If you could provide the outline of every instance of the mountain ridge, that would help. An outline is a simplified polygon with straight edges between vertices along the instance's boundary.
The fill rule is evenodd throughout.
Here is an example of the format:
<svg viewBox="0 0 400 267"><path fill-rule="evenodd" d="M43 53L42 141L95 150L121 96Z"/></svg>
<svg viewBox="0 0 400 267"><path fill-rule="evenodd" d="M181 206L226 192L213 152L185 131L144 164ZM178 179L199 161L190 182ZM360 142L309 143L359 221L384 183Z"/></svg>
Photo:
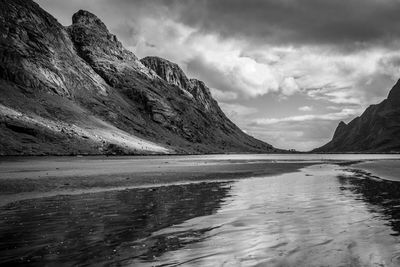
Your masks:
<svg viewBox="0 0 400 267"><path fill-rule="evenodd" d="M105 24L92 13L82 10L75 13L72 18L72 25L65 27L31 0L0 0L0 19L3 23L0 27L0 53L2 63L0 67L0 155L89 154L213 153L256 152L274 152L279 151L270 145L245 134L227 118L211 95L208 88L203 82L188 78L183 74L188 80L184 90L170 80L160 77L160 73L142 63L133 52L125 49L117 37L109 32Z"/></svg>
<svg viewBox="0 0 400 267"><path fill-rule="evenodd" d="M400 79L390 91L387 98L378 104L369 106L359 117L357 117L347 124L341 121L334 133L332 140L323 146L312 151L315 152L333 152L337 153L342 152L400 152Z"/></svg>

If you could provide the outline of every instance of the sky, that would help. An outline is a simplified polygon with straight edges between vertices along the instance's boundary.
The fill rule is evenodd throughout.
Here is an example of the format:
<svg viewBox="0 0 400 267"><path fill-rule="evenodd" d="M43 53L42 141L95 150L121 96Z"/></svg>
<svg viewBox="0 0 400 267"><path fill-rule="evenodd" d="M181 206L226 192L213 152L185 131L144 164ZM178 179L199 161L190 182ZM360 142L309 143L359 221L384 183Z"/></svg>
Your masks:
<svg viewBox="0 0 400 267"><path fill-rule="evenodd" d="M159 56L179 64L189 77L204 80L228 117L247 133L280 148L307 151L329 142L339 121L348 122L360 115L369 105L378 103L387 97L388 92L400 76L400 0L194 0L36 0L39 5L54 16L65 26L70 25L72 15L81 8L97 15L128 49L141 58L147 56Z"/></svg>

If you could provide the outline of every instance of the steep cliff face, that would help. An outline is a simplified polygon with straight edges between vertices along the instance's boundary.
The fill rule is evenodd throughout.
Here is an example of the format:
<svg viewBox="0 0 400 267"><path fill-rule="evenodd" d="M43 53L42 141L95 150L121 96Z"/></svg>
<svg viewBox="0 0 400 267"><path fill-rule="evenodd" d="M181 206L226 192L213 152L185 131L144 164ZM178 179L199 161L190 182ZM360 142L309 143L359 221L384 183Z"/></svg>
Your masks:
<svg viewBox="0 0 400 267"><path fill-rule="evenodd" d="M195 79L189 79L178 65L167 60L157 57L146 57L141 60L142 63L157 74L162 79L169 84L180 90L184 95L188 97L187 101L188 101L187 107L191 107L201 116L194 116L201 120L196 122L198 124L195 128L195 132L202 133L209 135L225 136L221 141L220 145L223 147L228 147L233 145L235 139L237 140L241 140L249 138L250 144L253 142L259 142L253 138L246 135L232 122L228 119L220 108L217 102L213 98L208 87L202 81ZM199 141L207 137L204 136L198 136ZM278 151L271 146L270 146L271 151ZM202 122L205 118L206 122L202 125ZM188 116L190 121L192 116Z"/></svg>
<svg viewBox="0 0 400 267"><path fill-rule="evenodd" d="M110 33L104 23L93 14L87 11L80 10L72 16L72 20L73 24L67 28L71 38L80 56L100 75L112 86L121 86L121 84L126 83L125 79L130 77L127 75L134 73L138 76L146 76L150 78L155 78L153 73L141 63L138 59L132 52L125 49L119 41L116 36Z"/></svg>
<svg viewBox="0 0 400 267"><path fill-rule="evenodd" d="M16 1L0 0L0 53L1 57L0 74L0 154L36 154L119 153L167 153L173 150L166 146L144 140L155 129L145 130L145 120L133 113L131 104L124 101L102 77L76 53L75 47L64 27L32 1L16 0ZM135 130L139 135L130 134Z"/></svg>
<svg viewBox="0 0 400 267"><path fill-rule="evenodd" d="M272 147L245 134L226 118L204 84L186 79L186 84L177 82L179 78L168 77L186 77L178 66L167 77L155 70L146 66L130 51L126 50L118 40L96 16L86 11L79 11L73 15L73 24L66 28L61 25L51 16L30 0L0 0L0 154L41 154L168 153L248 152L261 152L274 151Z"/></svg>
<svg viewBox="0 0 400 267"><path fill-rule="evenodd" d="M140 60L144 65L150 69L156 71L157 75L170 84L178 87L184 91L184 92L188 92L188 90L191 86L189 79L187 77L183 71L178 65L167 60L159 57L154 57L149 56Z"/></svg>
<svg viewBox="0 0 400 267"><path fill-rule="evenodd" d="M341 122L335 132L331 142L313 151L318 152L400 152L400 80L392 89L389 94L388 98L379 104L368 107L364 113L347 124Z"/></svg>
<svg viewBox="0 0 400 267"><path fill-rule="evenodd" d="M177 87L182 90L185 94L187 96L193 100L193 102L203 109L203 111L209 112L212 115L220 115L220 113L223 113L219 107L217 102L213 99L209 89L202 81L195 79L189 79L183 71L178 65L167 60L159 57L149 57L151 56L141 59L142 63L151 70L155 72L158 76L164 80L169 84Z"/></svg>
<svg viewBox="0 0 400 267"><path fill-rule="evenodd" d="M1 52L1 66L0 77L21 86L27 86L33 89L42 90L47 90L47 92L70 98L76 95L77 91L86 90L96 93L106 94L107 88L107 84L98 77L91 68L84 63L82 59L76 56L74 51L74 47L67 33L59 23L45 12L37 5L30 1L0 1L1 39L0 38ZM90 85L90 87L84 87L81 85ZM90 84L86 80L91 80Z"/></svg>
<svg viewBox="0 0 400 267"><path fill-rule="evenodd" d="M189 91L192 95L198 104L202 106L204 110L213 114L223 115L224 117L223 113L219 107L217 102L213 99L209 89L205 84L205 83L199 80L195 79L190 79L190 88L188 88Z"/></svg>

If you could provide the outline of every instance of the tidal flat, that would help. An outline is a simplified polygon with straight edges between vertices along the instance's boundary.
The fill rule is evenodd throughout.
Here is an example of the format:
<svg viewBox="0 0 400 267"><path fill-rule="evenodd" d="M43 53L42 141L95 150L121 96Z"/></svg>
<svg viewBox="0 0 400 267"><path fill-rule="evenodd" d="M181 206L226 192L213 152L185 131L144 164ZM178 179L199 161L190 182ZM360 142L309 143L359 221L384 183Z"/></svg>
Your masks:
<svg viewBox="0 0 400 267"><path fill-rule="evenodd" d="M400 165L397 155L226 155L155 157L12 158L3 159L0 163L0 264L35 266L51 265L114 266L365 266L399 266L400 259L400 182L380 178L361 168L363 163Z"/></svg>

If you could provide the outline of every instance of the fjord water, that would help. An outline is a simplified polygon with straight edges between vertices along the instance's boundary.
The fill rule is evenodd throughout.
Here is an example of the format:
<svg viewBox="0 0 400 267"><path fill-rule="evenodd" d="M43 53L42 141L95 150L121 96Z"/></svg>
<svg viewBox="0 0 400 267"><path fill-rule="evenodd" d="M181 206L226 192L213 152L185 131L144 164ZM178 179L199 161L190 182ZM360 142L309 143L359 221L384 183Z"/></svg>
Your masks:
<svg viewBox="0 0 400 267"><path fill-rule="evenodd" d="M19 201L0 207L0 265L86 265L137 266L374 266L400 266L400 182L387 181L348 171L345 167L332 164L317 164L296 172L269 177L262 177L219 182L206 182L83 194L58 196Z"/></svg>

